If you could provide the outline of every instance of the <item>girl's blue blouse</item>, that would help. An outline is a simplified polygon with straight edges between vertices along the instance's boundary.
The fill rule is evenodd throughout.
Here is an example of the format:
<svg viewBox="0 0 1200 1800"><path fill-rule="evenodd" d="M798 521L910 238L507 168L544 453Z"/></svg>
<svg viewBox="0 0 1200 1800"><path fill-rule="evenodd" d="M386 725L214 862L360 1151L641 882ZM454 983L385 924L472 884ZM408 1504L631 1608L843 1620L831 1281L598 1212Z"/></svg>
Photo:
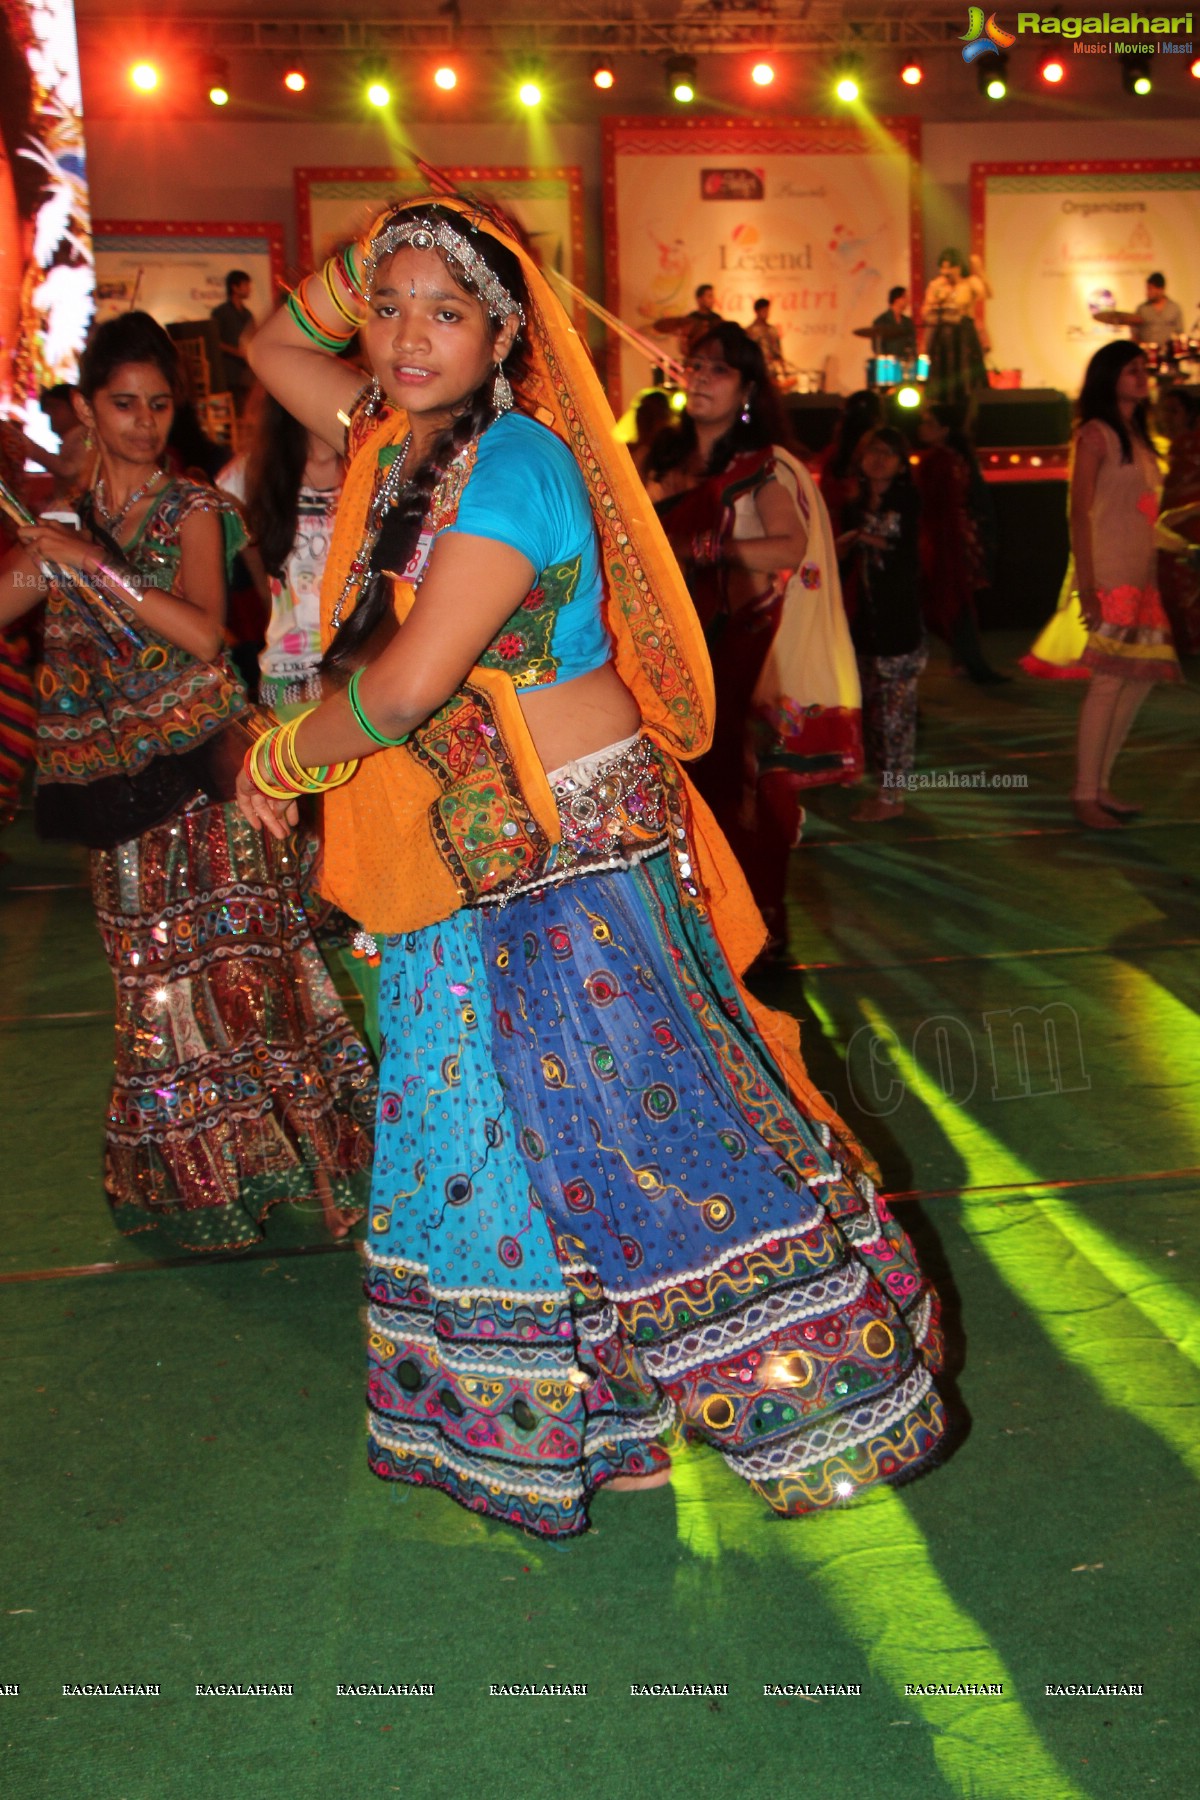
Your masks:
<svg viewBox="0 0 1200 1800"><path fill-rule="evenodd" d="M583 477L570 450L554 433L526 415L513 411L496 420L479 440L475 464L461 497L455 519L444 531L494 540L519 551L535 570L535 586L479 659L482 666L503 669L518 688L549 685L591 672L611 660L611 642L600 612L603 590L597 537Z"/></svg>

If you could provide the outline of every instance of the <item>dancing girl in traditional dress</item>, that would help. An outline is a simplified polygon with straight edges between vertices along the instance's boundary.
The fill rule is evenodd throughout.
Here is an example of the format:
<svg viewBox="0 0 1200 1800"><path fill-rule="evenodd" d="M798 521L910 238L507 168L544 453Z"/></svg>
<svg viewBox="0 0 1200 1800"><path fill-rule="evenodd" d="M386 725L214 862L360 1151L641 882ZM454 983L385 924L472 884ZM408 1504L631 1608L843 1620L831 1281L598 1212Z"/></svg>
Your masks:
<svg viewBox="0 0 1200 1800"><path fill-rule="evenodd" d="M37 588L46 591L43 664L40 670L35 816L42 834L87 845L93 898L116 987L116 1059L107 1125L106 1192L120 1231L154 1228L188 1251L238 1248L259 1240L264 1216L278 1201L313 1202L334 1234L344 1236L366 1190L375 1088L368 1055L339 1004L312 936L303 901L306 849L263 840L230 797L242 746L233 740L246 698L221 654L227 561L244 537L235 508L214 490L166 475L162 463L180 385L174 347L152 317L135 311L101 326L82 362L80 413L99 447L100 477L79 504L84 530L32 523L0 567L0 625L24 612Z"/></svg>
<svg viewBox="0 0 1200 1800"><path fill-rule="evenodd" d="M347 420L351 460L324 595L328 665L346 684L338 695L257 743L240 790L249 815L284 833L296 792L324 788L328 891L383 940L381 1107L368 1252L370 1464L380 1477L441 1489L466 1506L550 1538L582 1532L596 1489L665 1479L664 1432L686 1425L784 1515L834 1505L874 1482L899 1480L935 1458L946 1423L932 1379L940 1345L935 1298L876 1189L869 1162L804 1074L793 1023L758 1006L738 980L764 935L735 862L682 769L712 734L712 680L696 616L579 339L534 263L499 224L462 202L424 200L388 212L370 238L308 279L253 341L257 374L307 425L337 444ZM365 397L335 351L360 327L376 382Z"/></svg>

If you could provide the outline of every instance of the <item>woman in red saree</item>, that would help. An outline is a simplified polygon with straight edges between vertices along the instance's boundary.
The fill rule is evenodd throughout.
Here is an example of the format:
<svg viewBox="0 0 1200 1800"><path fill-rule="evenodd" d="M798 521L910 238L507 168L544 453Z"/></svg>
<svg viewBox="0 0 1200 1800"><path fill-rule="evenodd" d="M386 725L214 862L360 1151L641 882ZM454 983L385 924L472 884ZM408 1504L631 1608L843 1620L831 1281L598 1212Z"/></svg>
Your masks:
<svg viewBox="0 0 1200 1800"><path fill-rule="evenodd" d="M861 768L860 697L828 513L809 472L788 447L788 430L759 346L736 324L723 323L695 346L686 366L688 407L677 430L662 435L648 465L649 487L683 571L713 658L716 686L716 719L712 747L695 765L695 781L719 820L749 880L777 954L787 946L785 893L788 859L803 826L802 790L821 784L854 781Z"/></svg>

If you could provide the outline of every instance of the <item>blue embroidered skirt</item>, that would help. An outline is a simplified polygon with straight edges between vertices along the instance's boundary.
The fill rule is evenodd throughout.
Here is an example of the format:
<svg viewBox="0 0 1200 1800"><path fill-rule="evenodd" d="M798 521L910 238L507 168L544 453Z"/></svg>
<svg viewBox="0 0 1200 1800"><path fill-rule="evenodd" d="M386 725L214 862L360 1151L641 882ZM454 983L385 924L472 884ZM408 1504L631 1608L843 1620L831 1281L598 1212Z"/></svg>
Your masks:
<svg viewBox="0 0 1200 1800"><path fill-rule="evenodd" d="M466 1506L550 1538L586 1530L589 1496L612 1475L650 1472L667 1460L656 1440L673 1426L706 1440L783 1515L830 1506L874 1482L902 1477L932 1457L946 1424L931 1377L940 1353L936 1300L904 1235L868 1182L844 1174L821 1128L798 1111L757 1036L703 908L685 900L665 850L634 865L575 877L386 942L381 971L381 1096L369 1247L369 1461L376 1475L440 1489Z"/></svg>

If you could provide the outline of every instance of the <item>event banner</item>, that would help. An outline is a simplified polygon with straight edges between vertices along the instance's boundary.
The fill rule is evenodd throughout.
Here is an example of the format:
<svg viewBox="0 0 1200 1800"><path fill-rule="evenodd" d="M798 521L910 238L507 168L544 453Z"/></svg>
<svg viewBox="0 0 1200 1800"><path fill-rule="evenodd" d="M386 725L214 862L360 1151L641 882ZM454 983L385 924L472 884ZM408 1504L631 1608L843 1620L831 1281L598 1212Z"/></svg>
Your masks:
<svg viewBox="0 0 1200 1800"><path fill-rule="evenodd" d="M756 297L771 299L770 323L781 333L783 353L797 388L840 392L862 387L869 342L853 334L884 310L891 285L912 286L920 271L918 194L919 123L909 119L880 119L868 130L825 120L744 121L726 118L675 119L620 118L605 120L605 235L609 307L642 333L692 310L696 286L711 282L720 315L749 325ZM617 411L649 377L646 357L627 345L612 347L609 388ZM677 350L678 334L667 325L657 338L669 353Z"/></svg>
<svg viewBox="0 0 1200 1800"><path fill-rule="evenodd" d="M1131 313L1146 298L1145 279L1152 271L1165 274L1168 294L1182 306L1185 330L1195 337L1200 304L1200 159L985 164L972 165L972 246L982 258L994 294L986 309L994 361L1002 367L1021 371L1022 385L1077 392L1090 355L1113 336L1128 335L1128 328L1099 323L1095 315L1108 309Z"/></svg>
<svg viewBox="0 0 1200 1800"><path fill-rule="evenodd" d="M585 287L581 172L578 168L462 167L441 168L440 173L467 194L476 195L512 214L525 231L544 267L560 273L578 287ZM392 168L297 168L295 175L300 266L307 269L321 262L334 249L357 238L390 202L429 193L430 181L416 169L398 165Z"/></svg>
<svg viewBox="0 0 1200 1800"><path fill-rule="evenodd" d="M93 283L77 45L72 0L6 0L0 8L0 416L18 418L31 433L45 440L46 423L36 401L41 387L73 379L92 313Z"/></svg>
<svg viewBox="0 0 1200 1800"><path fill-rule="evenodd" d="M161 325L208 319L213 309L226 300L226 274L237 268L251 277L250 308L260 320L269 315L278 300L283 274L283 233L280 225L96 220L94 231L97 317L102 321L135 308L151 313Z"/></svg>

